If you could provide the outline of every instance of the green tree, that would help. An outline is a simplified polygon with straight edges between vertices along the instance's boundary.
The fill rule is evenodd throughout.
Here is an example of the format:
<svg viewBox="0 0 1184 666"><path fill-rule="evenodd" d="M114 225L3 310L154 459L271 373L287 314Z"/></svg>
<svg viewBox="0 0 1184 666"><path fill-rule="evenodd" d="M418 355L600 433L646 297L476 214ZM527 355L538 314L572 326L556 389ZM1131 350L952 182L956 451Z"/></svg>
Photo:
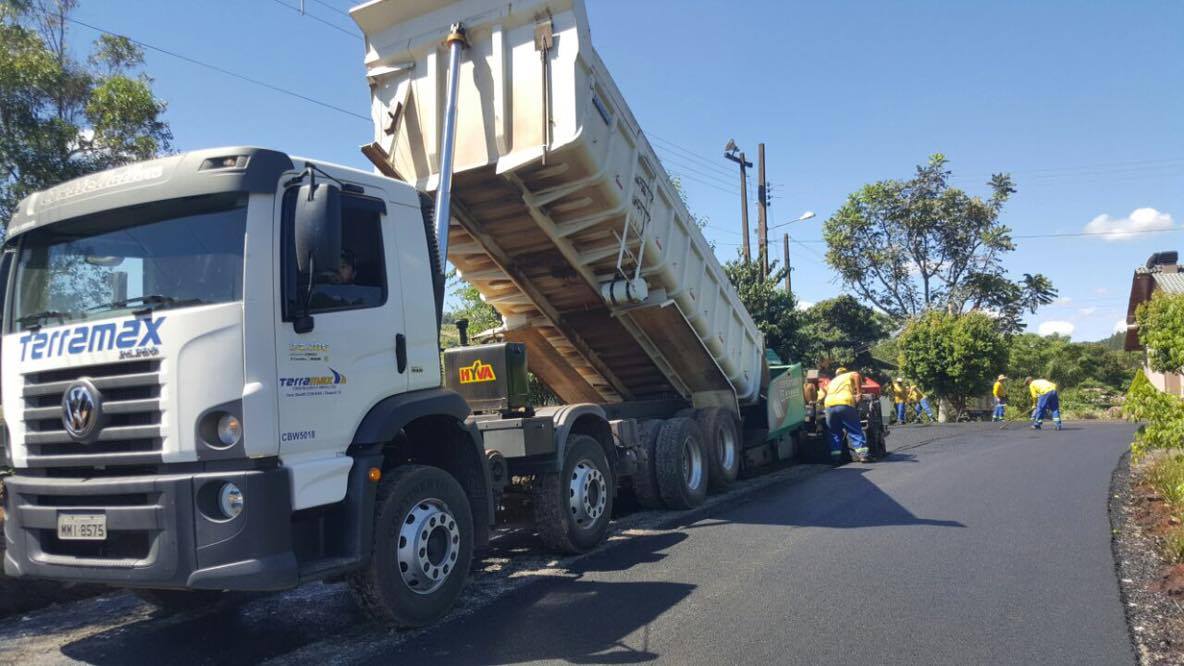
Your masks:
<svg viewBox="0 0 1184 666"><path fill-rule="evenodd" d="M155 156L169 150L172 134L162 118L166 104L153 95L150 78L137 72L144 60L141 49L126 38L104 35L97 39L85 64L75 60L68 45L68 18L77 0L0 0L0 220L7 221L19 200L30 193L88 173Z"/></svg>
<svg viewBox="0 0 1184 666"><path fill-rule="evenodd" d="M985 394L990 388L995 377L1006 362L1008 352L1006 340L1000 332L994 319L984 313L974 312L958 315L937 311L930 311L910 322L901 334L899 340L900 361L908 376L914 380L924 389L938 397L949 400L959 413L964 411L969 398Z"/></svg>
<svg viewBox="0 0 1184 666"><path fill-rule="evenodd" d="M879 365L872 356L872 346L889 336L892 324L885 315L876 312L848 294L837 297L821 301L806 309L801 315L802 323L800 335L805 352L802 360L813 367L832 368L842 365L858 369L867 374L878 374Z"/></svg>
<svg viewBox="0 0 1184 666"><path fill-rule="evenodd" d="M785 360L794 361L802 358L805 352L799 332L801 318L795 308L795 300L781 285L786 271L774 261L769 274L764 275L757 261L746 262L739 257L724 264L724 271L737 291L741 301L765 337L766 346L775 351Z"/></svg>
<svg viewBox="0 0 1184 666"><path fill-rule="evenodd" d="M1107 349L1105 343L1074 343L1068 337L1055 335L1045 337L1032 334L1013 335L1009 340L1009 357L1006 374L1021 381L1026 376L1047 378L1055 382L1062 388L1071 388L1084 383L1091 382L1119 391L1125 390L1133 371L1140 366L1138 355L1134 353Z"/></svg>
<svg viewBox="0 0 1184 666"><path fill-rule="evenodd" d="M446 348L457 346L459 342L459 337L454 326L456 322L463 319L468 321L468 331L472 336L496 328L502 324L502 316L490 305L482 300L477 288L457 277L454 271L448 277L452 285L451 294L455 300L455 305L444 313L443 322L442 343Z"/></svg>
<svg viewBox="0 0 1184 666"><path fill-rule="evenodd" d="M1184 370L1184 295L1167 295L1158 292L1151 300L1140 305L1136 312L1136 318L1140 343L1146 347L1149 366L1155 371L1172 373Z"/></svg>
<svg viewBox="0 0 1184 666"><path fill-rule="evenodd" d="M1054 300L1057 292L1046 276L1027 274L1015 281L1007 278L1001 264L1004 256L1015 249L1010 228L998 221L1004 205L1015 190L1010 176L998 173L990 179L991 196L985 200L950 186L946 157L937 153L908 180L887 180L867 185L851 195L841 208L823 225L828 248L827 259L845 285L871 305L900 320L937 308L956 315L972 309L994 312L1003 331L1022 331L1022 315Z"/></svg>

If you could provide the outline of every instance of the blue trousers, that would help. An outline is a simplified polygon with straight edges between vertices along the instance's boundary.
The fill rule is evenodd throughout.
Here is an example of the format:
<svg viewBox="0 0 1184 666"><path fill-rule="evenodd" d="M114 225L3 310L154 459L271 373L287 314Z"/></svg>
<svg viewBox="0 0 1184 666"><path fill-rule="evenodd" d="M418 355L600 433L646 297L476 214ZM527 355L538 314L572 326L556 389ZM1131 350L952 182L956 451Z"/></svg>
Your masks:
<svg viewBox="0 0 1184 666"><path fill-rule="evenodd" d="M926 398L922 398L915 407L915 411L918 417L920 416L923 411L931 422L935 420L931 411L930 406Z"/></svg>
<svg viewBox="0 0 1184 666"><path fill-rule="evenodd" d="M842 452L842 432L847 431L850 448L856 450L866 448L866 439L861 427L859 412L854 406L840 405L826 408L826 423L829 434L832 454Z"/></svg>
<svg viewBox="0 0 1184 666"><path fill-rule="evenodd" d="M1053 390L1038 397L1036 407L1033 413L1033 422L1036 427L1041 427L1046 409L1051 411L1054 423L1058 429L1061 427L1061 420L1059 406L1059 397L1057 391Z"/></svg>
<svg viewBox="0 0 1184 666"><path fill-rule="evenodd" d="M993 416L994 420L1003 420L1005 416L1005 403L999 399L996 398Z"/></svg>
<svg viewBox="0 0 1184 666"><path fill-rule="evenodd" d="M904 425L906 416L906 404L902 402L895 404L896 408L897 422Z"/></svg>

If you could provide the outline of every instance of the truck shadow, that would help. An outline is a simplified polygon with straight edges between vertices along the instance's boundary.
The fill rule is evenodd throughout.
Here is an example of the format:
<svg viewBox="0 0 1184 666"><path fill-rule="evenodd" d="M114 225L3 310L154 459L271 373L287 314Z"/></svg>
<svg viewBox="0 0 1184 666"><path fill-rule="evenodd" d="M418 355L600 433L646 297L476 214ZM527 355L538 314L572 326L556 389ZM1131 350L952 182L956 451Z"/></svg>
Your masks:
<svg viewBox="0 0 1184 666"><path fill-rule="evenodd" d="M666 558L664 551L688 538L685 533L662 533L632 537L615 548L599 551L567 563L561 561L534 575L532 581L501 596L477 613L459 611L436 626L410 635L376 626L359 611L343 585L310 584L289 592L262 596L239 608L173 615L157 614L62 645L63 656L93 664L252 664L299 654L303 648L328 648L343 662L389 663L392 651L403 656L407 640L413 637L412 662L401 657L400 662L501 663L541 659L563 659L579 663L634 663L658 657L648 647L648 623L689 596L695 585L668 583L608 583L584 579L589 574L620 571ZM464 609L500 583L477 572L457 606ZM351 646L365 646L367 657L351 656ZM640 629L644 636L629 646L624 640Z"/></svg>
<svg viewBox="0 0 1184 666"><path fill-rule="evenodd" d="M962 522L918 517L866 477L880 462L867 465L849 465L830 470L799 483L786 486L773 486L748 495L742 505L724 505L705 514L693 513L681 521L674 521L671 527L682 529L694 529L735 523L846 529L891 526L925 526L965 528ZM899 455L902 462L907 460L906 454L894 454L889 459Z"/></svg>
<svg viewBox="0 0 1184 666"><path fill-rule="evenodd" d="M561 579L542 585L531 585L499 599L475 617L464 618L442 625L415 641L411 649L399 649L399 661L405 663L507 664L542 660L562 660L574 663L640 663L660 658L651 648L650 623L689 596L696 585L666 582L605 582L575 579ZM360 663L383 664L391 663L391 655L385 655Z"/></svg>

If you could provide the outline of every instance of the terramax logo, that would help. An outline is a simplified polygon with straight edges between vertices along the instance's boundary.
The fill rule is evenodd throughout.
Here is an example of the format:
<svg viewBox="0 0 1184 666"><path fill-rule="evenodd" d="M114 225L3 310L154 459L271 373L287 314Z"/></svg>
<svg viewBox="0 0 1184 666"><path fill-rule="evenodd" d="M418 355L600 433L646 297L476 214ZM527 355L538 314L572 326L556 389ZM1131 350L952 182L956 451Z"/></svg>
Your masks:
<svg viewBox="0 0 1184 666"><path fill-rule="evenodd" d="M35 360L67 355L116 349L123 350L161 345L160 330L167 317L155 319L136 319L119 323L84 325L60 329L49 332L30 332L19 339L21 346L21 360Z"/></svg>
<svg viewBox="0 0 1184 666"><path fill-rule="evenodd" d="M313 387L318 387L343 384L347 383L347 378L342 374L329 367L332 376L281 377L279 380L280 386L290 388Z"/></svg>

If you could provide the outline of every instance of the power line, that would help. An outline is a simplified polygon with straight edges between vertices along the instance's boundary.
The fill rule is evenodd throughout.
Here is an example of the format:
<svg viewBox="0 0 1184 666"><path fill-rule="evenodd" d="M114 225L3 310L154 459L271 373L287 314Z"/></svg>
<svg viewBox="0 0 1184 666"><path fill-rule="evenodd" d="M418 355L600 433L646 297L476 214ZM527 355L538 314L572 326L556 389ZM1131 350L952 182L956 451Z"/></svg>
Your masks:
<svg viewBox="0 0 1184 666"><path fill-rule="evenodd" d="M363 42L363 38L355 32L348 30L330 22L320 18L310 13L302 11L299 7L290 5L282 0L272 0L277 4L295 12L304 17L309 18L337 31Z"/></svg>
<svg viewBox="0 0 1184 666"><path fill-rule="evenodd" d="M1160 166L1175 166L1184 165L1184 159L1178 158L1169 158L1165 159L1141 160L1099 163L1084 165L1033 168L1008 171L1004 172L1010 174L1044 174L1056 176L1060 172L1075 172L1085 170L1090 171L1100 169L1108 170L1136 169ZM952 176L952 179L980 178L989 177L994 174L961 174Z"/></svg>
<svg viewBox="0 0 1184 666"><path fill-rule="evenodd" d="M355 118L370 122L371 117L353 112L325 101L320 100L231 71L215 65L117 33L100 28L71 17L65 17L65 21L111 36L123 38L143 48L163 54L255 85L345 114Z"/></svg>
<svg viewBox="0 0 1184 666"><path fill-rule="evenodd" d="M311 0L318 4L323 6L329 10L348 18L349 16L348 12L341 9L322 0Z"/></svg>
<svg viewBox="0 0 1184 666"><path fill-rule="evenodd" d="M1180 232L1183 228L1171 228L1167 229L1122 230L1095 232L1075 232L1059 233L1012 235L1011 239L1045 239L1079 237L1089 237L1122 236L1126 235ZM794 241L799 243L820 244L825 243L825 239L809 239L801 241Z"/></svg>
<svg viewBox="0 0 1184 666"><path fill-rule="evenodd" d="M677 158L677 155L669 154L665 156L659 155L659 159L664 162L670 164L680 170L697 174L722 186L730 187L731 179L719 179L715 174L709 173L693 166L688 162L674 162L673 160Z"/></svg>
<svg viewBox="0 0 1184 666"><path fill-rule="evenodd" d="M731 170L721 164L707 158L673 141L651 134L645 135L655 141L666 145L668 150L679 152L709 168L719 171L721 177L732 177Z"/></svg>
<svg viewBox="0 0 1184 666"><path fill-rule="evenodd" d="M682 180L688 180L717 190L731 195L735 195L739 193L739 189L725 187L710 181L705 180L687 173L667 169L670 175L677 177Z"/></svg>

